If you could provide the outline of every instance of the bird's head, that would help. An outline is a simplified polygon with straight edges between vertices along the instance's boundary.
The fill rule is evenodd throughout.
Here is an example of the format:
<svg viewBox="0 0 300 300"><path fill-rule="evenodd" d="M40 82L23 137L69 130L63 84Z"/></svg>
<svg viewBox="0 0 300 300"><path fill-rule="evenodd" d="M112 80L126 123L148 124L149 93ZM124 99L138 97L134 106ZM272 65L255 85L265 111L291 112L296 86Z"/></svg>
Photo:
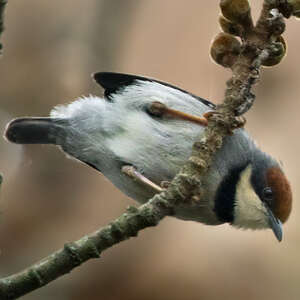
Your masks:
<svg viewBox="0 0 300 300"><path fill-rule="evenodd" d="M232 169L223 181L219 190L219 200L216 203L215 209L217 214L223 221L228 222L237 227L247 229L261 229L268 228L272 229L278 241L282 241L282 225L288 218L290 214L292 205L292 194L290 185L279 164L266 154L260 152L255 154L252 160L243 165ZM222 203L220 197L223 198ZM223 193L222 197L220 193Z"/></svg>

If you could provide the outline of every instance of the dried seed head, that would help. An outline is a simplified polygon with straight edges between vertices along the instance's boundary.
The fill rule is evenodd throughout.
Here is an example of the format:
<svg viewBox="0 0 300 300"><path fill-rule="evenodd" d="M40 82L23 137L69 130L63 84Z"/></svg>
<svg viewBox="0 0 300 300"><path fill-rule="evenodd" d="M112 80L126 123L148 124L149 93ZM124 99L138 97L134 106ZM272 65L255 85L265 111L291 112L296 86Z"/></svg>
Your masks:
<svg viewBox="0 0 300 300"><path fill-rule="evenodd" d="M244 24L248 24L252 23L251 16L251 12L250 5L248 1L249 0L221 0L220 5L221 10L224 17L232 22L237 23Z"/></svg>
<svg viewBox="0 0 300 300"><path fill-rule="evenodd" d="M268 31L274 35L277 36L281 35L285 30L286 25L285 22L283 15L279 12L277 8L275 9L271 9L269 13Z"/></svg>
<svg viewBox="0 0 300 300"><path fill-rule="evenodd" d="M240 53L241 47L241 45L238 39L232 35L231 35L227 33L221 33L216 36L216 37L212 43L210 52L211 56L216 63L221 65L224 67L231 67L235 62L237 58Z"/></svg>
<svg viewBox="0 0 300 300"><path fill-rule="evenodd" d="M298 18L300 18L300 0L288 0L287 2L291 5L292 9L292 15Z"/></svg>
<svg viewBox="0 0 300 300"><path fill-rule="evenodd" d="M284 57L285 57L287 50L287 46L285 41L283 37L281 36L279 36L276 41L274 47L275 45L275 49L273 53L271 53L267 60L265 60L261 65L269 67L279 64Z"/></svg>
<svg viewBox="0 0 300 300"><path fill-rule="evenodd" d="M242 26L236 23L234 23L225 18L224 16L220 15L219 19L219 23L220 25L222 30L227 33L237 36L242 36Z"/></svg>

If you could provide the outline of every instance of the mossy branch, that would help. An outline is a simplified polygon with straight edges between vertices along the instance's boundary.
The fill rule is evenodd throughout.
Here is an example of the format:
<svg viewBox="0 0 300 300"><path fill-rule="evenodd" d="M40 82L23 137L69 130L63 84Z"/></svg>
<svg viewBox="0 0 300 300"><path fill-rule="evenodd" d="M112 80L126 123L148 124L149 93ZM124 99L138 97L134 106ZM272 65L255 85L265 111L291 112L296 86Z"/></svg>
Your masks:
<svg viewBox="0 0 300 300"><path fill-rule="evenodd" d="M242 124L238 117L251 108L255 98L251 91L252 86L259 80L260 68L263 64L273 65L279 62L285 53L281 36L285 28L284 18L299 13L298 6L300 0L265 0L261 15L256 25L253 25L249 4L247 0L221 0L221 7L223 16L220 20L222 28L226 33L218 36L212 45L211 53L216 62L232 69L232 76L227 83L224 102L217 107L217 113L211 116L204 133L194 144L191 157L177 175L166 190L156 195L145 204L137 208L130 208L122 216L96 232L86 236L75 242L66 244L63 249L59 250L48 257L19 273L0 279L0 300L15 299L43 286L70 271L84 262L92 258L98 258L103 251L120 242L138 234L142 229L156 225L166 216L172 215L175 207L185 205L195 205L195 201L201 201L201 179L207 171L212 161L215 152L222 146L223 138L232 132ZM237 43L233 34L238 35L241 41L237 48L231 42Z"/></svg>

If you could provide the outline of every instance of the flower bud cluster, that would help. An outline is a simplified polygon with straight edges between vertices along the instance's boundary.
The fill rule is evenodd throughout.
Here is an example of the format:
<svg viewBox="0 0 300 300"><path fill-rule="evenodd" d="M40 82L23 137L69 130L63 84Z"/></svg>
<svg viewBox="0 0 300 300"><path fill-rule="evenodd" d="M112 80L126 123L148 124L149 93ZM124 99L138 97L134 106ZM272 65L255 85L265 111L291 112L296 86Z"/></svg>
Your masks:
<svg viewBox="0 0 300 300"><path fill-rule="evenodd" d="M219 19L220 26L223 32L217 35L212 43L210 52L211 56L216 63L221 65L227 68L231 68L236 61L240 53L241 49L241 43L237 36L242 37L244 32L245 32L246 28L252 28L252 22L250 6L248 0L220 0L220 6L222 14Z"/></svg>
<svg viewBox="0 0 300 300"><path fill-rule="evenodd" d="M226 68L232 68L240 54L242 50L242 44L241 42L252 38L256 36L261 36L261 24L254 27L251 15L251 8L248 0L220 0L220 6L222 14L219 18L220 25L223 32L217 35L213 41L211 46L210 53L213 60L218 64ZM269 5L270 13L270 17L266 18L267 22L263 23L263 26L267 26L271 34L265 37L265 41L262 45L268 45L269 55L267 59L261 63L264 66L273 66L279 64L285 55L286 53L286 43L284 39L281 35L285 28L284 18L276 8L272 9L272 5ZM300 0L286 0L294 16L300 16Z"/></svg>

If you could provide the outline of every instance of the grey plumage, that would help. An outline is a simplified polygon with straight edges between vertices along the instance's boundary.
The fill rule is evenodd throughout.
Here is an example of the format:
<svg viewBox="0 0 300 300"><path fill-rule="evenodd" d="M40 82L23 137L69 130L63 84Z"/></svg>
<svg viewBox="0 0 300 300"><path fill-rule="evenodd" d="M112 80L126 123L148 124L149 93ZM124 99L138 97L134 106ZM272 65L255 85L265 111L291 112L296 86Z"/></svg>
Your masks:
<svg viewBox="0 0 300 300"><path fill-rule="evenodd" d="M198 116L202 116L204 112L212 109L189 94L155 82L136 80L133 84L123 88L110 96L110 101L92 96L82 98L66 106L58 106L51 111L51 118L48 122L49 128L48 140L41 139L39 143L53 143L59 146L70 155L97 168L120 189L129 196L142 203L154 195L153 190L135 182L120 172L121 167L126 164L135 166L137 170L149 179L159 185L161 181L170 181L190 155L193 142L203 132L204 127L186 121L170 118L156 118L147 113L148 106L154 101L159 101L175 109ZM255 146L243 130L238 130L233 136L226 138L223 148L217 154L214 161L214 166L207 176L208 180L204 181L205 191L211 195L215 194L216 188L228 170L228 165L237 164L249 159L249 155ZM212 197L204 199L199 209L201 213L196 209L191 212L183 208L178 216L185 219L193 219L210 224L220 223L211 212L213 208ZM40 125L48 119L30 119L31 125L36 124L36 128L45 129ZM239 156L231 152L232 147L239 148ZM28 126L29 120L27 119L23 127Z"/></svg>
<svg viewBox="0 0 300 300"><path fill-rule="evenodd" d="M200 117L206 112L215 107L212 103L172 86L146 78L127 75L107 73L97 73L94 78L105 88L105 98L91 96L81 98L67 105L57 106L51 111L50 118L25 118L12 121L8 126L6 136L10 141L18 143L50 143L58 145L69 155L92 166L101 172L124 193L141 203L145 202L155 194L152 189L133 180L121 172L122 165L132 165L147 178L158 185L163 181L170 181L190 156L193 144L196 138L202 135L204 128L198 124L174 118L167 115L159 117L150 114L148 108L154 101L158 101L173 109ZM254 171L261 176L262 189L266 183L264 175L267 169L273 166L280 167L273 159L258 149L253 141L243 129L238 129L232 135L225 138L222 148L215 155L211 166L203 181L201 202L193 207L177 207L175 216L182 219L191 220L213 225L229 222L239 227L250 228L263 228L269 226L266 207L260 198L259 191L254 193L251 181ZM216 205L221 200L221 213L225 212L229 216L223 217L218 213ZM220 198L220 190L225 181L226 185ZM236 181L225 179L233 174ZM238 185L240 191L235 191Z"/></svg>

